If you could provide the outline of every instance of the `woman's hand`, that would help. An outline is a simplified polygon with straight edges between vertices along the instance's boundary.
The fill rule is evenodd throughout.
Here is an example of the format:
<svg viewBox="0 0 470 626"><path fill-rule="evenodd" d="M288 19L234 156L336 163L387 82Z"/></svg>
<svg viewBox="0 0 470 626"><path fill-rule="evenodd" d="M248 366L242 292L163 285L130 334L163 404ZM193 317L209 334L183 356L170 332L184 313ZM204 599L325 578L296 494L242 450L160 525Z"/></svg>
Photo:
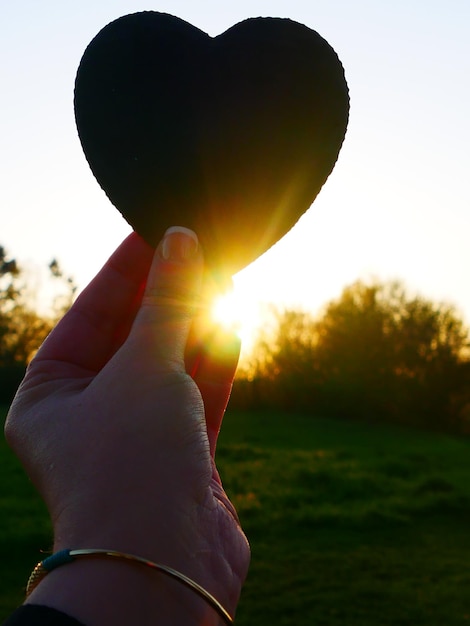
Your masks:
<svg viewBox="0 0 470 626"><path fill-rule="evenodd" d="M205 587L233 616L248 566L249 549L234 509L222 488L214 462L216 442L238 358L238 341L202 324L201 288L204 257L193 232L182 229L170 229L156 252L135 234L130 234L52 332L31 363L10 410L6 425L6 436L47 505L54 527L54 549L103 548L135 554L178 570ZM95 559L68 564L49 573L27 600L31 603L44 604L63 611L88 624L219 624L217 614L200 598L181 584L143 566Z"/></svg>

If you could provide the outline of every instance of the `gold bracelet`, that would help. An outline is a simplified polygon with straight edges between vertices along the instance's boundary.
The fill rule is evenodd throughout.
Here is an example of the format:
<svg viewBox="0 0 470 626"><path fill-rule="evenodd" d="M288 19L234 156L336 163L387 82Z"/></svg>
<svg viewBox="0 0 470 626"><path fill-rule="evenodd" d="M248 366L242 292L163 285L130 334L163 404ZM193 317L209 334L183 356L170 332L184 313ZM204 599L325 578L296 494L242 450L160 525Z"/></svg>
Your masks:
<svg viewBox="0 0 470 626"><path fill-rule="evenodd" d="M177 580L195 592L210 604L225 621L228 624L233 624L233 618L220 603L217 599L196 582L179 572L170 567L150 561L144 558L129 554L120 552L102 549L80 549L70 550L66 549L53 554L37 564L31 574L26 587L26 596L27 598L40 582L49 572L62 565L73 562L76 558L83 558L99 556L109 558L122 559L142 564L158 571Z"/></svg>

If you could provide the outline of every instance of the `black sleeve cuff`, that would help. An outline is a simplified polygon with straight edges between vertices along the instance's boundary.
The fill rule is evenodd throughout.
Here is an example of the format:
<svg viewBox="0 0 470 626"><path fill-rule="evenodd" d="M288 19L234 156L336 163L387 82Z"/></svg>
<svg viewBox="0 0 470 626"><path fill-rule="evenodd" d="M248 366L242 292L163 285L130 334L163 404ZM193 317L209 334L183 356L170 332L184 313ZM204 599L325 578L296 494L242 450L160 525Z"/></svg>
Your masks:
<svg viewBox="0 0 470 626"><path fill-rule="evenodd" d="M31 605L24 605L15 610L3 623L2 626L84 626L84 624L62 612L46 606L29 604Z"/></svg>

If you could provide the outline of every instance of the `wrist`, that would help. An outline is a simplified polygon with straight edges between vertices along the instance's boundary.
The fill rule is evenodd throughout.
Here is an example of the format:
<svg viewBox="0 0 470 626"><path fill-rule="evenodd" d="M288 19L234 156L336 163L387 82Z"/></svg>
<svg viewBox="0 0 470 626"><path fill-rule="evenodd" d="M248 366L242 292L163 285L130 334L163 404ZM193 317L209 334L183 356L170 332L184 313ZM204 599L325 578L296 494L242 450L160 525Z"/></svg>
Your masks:
<svg viewBox="0 0 470 626"><path fill-rule="evenodd" d="M191 589L187 588L180 581L171 579L163 573L132 561L91 558L80 559L50 571L26 600L28 604L42 604L66 613L89 626L111 623L115 625L137 623L144 625L157 623L166 626L194 625L219 626L224 622L213 607Z"/></svg>
<svg viewBox="0 0 470 626"><path fill-rule="evenodd" d="M100 548L138 556L146 560L172 568L198 584L217 600L230 615L234 615L238 603L242 578L238 576L238 568L234 573L230 559L227 555L225 542L216 541L211 535L201 531L211 526L218 517L213 510L206 506L199 511L193 506L193 519L186 515L173 516L171 520L165 517L150 514L138 516L139 522L137 526L135 516L126 513L133 510L132 506L126 508L121 515L110 516L104 520L91 519L83 513L86 507L81 507L70 516L71 507L54 522L54 553L68 549ZM149 567L150 584L167 577L164 573L153 571ZM229 536L231 530L225 528L220 520L215 524L219 534ZM243 548L246 548L246 539L241 532L236 534L240 544L240 553L244 554ZM232 520L223 509L221 517L225 524ZM76 568L77 562L60 568L61 570ZM190 589L184 589L190 595L198 595ZM175 584L183 586L179 581L171 581L173 589ZM212 621L197 622L212 625ZM170 511L176 507L168 506Z"/></svg>

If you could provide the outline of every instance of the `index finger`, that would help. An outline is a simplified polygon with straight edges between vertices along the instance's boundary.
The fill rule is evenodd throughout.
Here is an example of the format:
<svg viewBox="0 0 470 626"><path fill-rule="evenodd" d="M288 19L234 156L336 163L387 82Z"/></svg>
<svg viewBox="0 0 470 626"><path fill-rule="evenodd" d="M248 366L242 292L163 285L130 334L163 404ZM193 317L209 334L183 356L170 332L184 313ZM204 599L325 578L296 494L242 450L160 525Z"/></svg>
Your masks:
<svg viewBox="0 0 470 626"><path fill-rule="evenodd" d="M105 365L127 336L140 304L149 270L155 250L136 234L132 232L111 256L97 275L79 296L68 312L51 333L36 355L35 361L48 360L57 361L79 367L89 372L97 372Z"/></svg>

